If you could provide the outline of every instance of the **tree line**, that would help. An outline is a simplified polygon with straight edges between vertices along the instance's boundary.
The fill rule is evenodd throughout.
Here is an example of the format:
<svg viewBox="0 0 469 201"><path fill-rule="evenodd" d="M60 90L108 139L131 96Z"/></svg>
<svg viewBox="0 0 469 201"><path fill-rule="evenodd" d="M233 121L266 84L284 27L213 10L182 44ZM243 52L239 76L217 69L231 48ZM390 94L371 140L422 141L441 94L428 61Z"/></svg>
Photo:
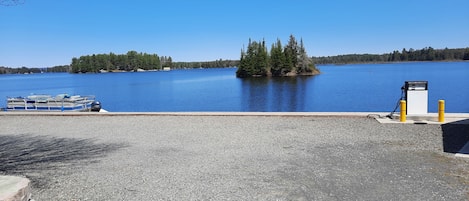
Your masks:
<svg viewBox="0 0 469 201"><path fill-rule="evenodd" d="M82 56L78 58L73 58L71 65L65 65L42 68L29 68L25 67L17 68L6 67L0 66L0 74L17 74L62 72L79 73L95 73L105 71L111 72L114 71L137 71L138 69L147 70L160 70L164 67L169 67L173 69L208 68L214 68L235 67L239 65L239 60L225 60L221 59L213 61L187 62L173 62L171 57L159 57L155 54L137 53L134 51L129 51L127 54L119 55L113 53L107 54L97 54Z"/></svg>
<svg viewBox="0 0 469 201"><path fill-rule="evenodd" d="M92 72L96 73L102 71L137 71L138 69L149 70L159 70L167 66L171 66L172 61L172 57L160 57L156 54L139 53L135 51L129 51L125 54L116 54L112 53L106 54L97 54L82 56L78 58L72 58L71 67L71 73L85 73Z"/></svg>
<svg viewBox="0 0 469 201"><path fill-rule="evenodd" d="M161 70L165 67L170 67L171 69L192 68L204 68L227 67L237 66L239 62L234 60L222 60L222 59L214 61L198 62L174 62L171 56L159 56L156 54L139 53L135 51L129 51L125 54L116 54L112 53L106 54L97 54L82 56L81 57L72 59L71 68L71 73L80 73L108 71L108 72L117 71L136 71L140 69L143 70Z"/></svg>
<svg viewBox="0 0 469 201"><path fill-rule="evenodd" d="M171 68L177 69L181 69L200 68L218 68L231 67L235 67L239 65L239 60L228 60L218 59L220 60L212 61L192 62L173 62Z"/></svg>
<svg viewBox="0 0 469 201"><path fill-rule="evenodd" d="M225 60L221 59L214 61L192 62L174 62L171 57L163 56L162 57L155 54L139 53L135 51L130 51L125 54L118 55L113 53L105 54L97 54L82 56L78 58L72 58L71 65L63 65L51 67L39 68L30 68L26 67L16 68L0 66L0 74L18 74L52 72L66 72L77 73L100 72L100 70L112 71L116 70L129 71L134 71L139 69L148 70L159 70L163 67L170 67L174 69L201 68L238 67L237 74L238 77L254 76L283 76L297 74L308 74L308 72L318 72L313 64L338 64L361 63L379 63L396 62L419 61L454 61L469 60L469 48L441 49L435 49L428 47L418 50L411 49L382 54L353 54L322 57L308 57L302 42L298 45L293 35L284 48L279 40L271 46L270 52L268 51L264 41L249 41L247 51L241 50L241 60Z"/></svg>
<svg viewBox="0 0 469 201"><path fill-rule="evenodd" d="M62 72L69 72L70 66L68 65L62 65L58 66L42 68L29 68L25 67L17 68L6 67L0 66L0 74L22 74L39 73L43 73Z"/></svg>
<svg viewBox="0 0 469 201"><path fill-rule="evenodd" d="M281 42L278 38L275 44L271 44L270 52L268 51L264 40L258 42L249 40L247 50L241 49L241 56L236 76L241 78L246 77L271 76L284 76L307 75L313 75L319 73L312 60L307 54L302 39L300 41L300 45L298 43L293 35L290 35L289 41L285 47L283 47Z"/></svg>
<svg viewBox="0 0 469 201"><path fill-rule="evenodd" d="M405 48L400 51L394 51L390 53L382 54L353 54L333 56L319 57L313 57L314 62L317 64L337 64L360 63L374 63L397 62L420 61L448 61L469 60L469 48L463 48L447 49L449 48L441 49L435 49L431 47L426 47L419 50L415 50L411 48L407 51Z"/></svg>

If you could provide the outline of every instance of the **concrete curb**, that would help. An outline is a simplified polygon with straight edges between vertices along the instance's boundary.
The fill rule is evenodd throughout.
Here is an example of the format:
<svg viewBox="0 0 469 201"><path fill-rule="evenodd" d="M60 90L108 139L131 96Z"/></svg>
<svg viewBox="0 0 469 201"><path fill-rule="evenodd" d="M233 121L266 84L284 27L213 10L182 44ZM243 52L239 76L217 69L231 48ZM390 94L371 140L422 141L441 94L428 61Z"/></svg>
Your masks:
<svg viewBox="0 0 469 201"><path fill-rule="evenodd" d="M372 115L380 115L384 116L388 114L383 112L33 112L23 112L25 111L18 112L0 112L0 116L56 116L289 116L296 117L301 116L324 117L366 117Z"/></svg>
<svg viewBox="0 0 469 201"><path fill-rule="evenodd" d="M0 116L268 116L291 117L364 117L373 118L382 123L400 123L398 114L394 114L392 119L386 117L390 114L386 112L59 112L17 111L9 112L0 112ZM420 123L429 124L437 124L454 123L465 124L469 123L469 113L445 113L445 122L438 122L438 113L427 113L429 114L415 115L411 115L407 116L407 121L403 123L412 124L416 124Z"/></svg>
<svg viewBox="0 0 469 201"><path fill-rule="evenodd" d="M27 201L31 199L31 191L30 180L26 178L13 176L0 176L0 201Z"/></svg>

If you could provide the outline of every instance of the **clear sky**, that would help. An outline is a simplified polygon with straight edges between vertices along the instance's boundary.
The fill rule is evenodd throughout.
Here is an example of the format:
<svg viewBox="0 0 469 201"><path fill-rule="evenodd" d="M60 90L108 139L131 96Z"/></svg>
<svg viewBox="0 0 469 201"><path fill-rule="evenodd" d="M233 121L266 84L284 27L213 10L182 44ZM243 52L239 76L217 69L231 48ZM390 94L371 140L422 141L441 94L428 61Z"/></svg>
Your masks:
<svg viewBox="0 0 469 201"><path fill-rule="evenodd" d="M130 50L173 57L173 61L204 61L220 59L239 59L240 51L249 39L258 40L264 38L269 46L278 38L285 44L290 34L303 39L307 51L310 56L327 56L356 53L373 53L380 54L410 48L419 49L430 46L436 49L469 47L469 0L394 0L390 1L372 0L318 0L239 0L235 1L223 0L165 0L24 0L23 4L12 6L0 6L0 66L17 67L43 67L70 64L72 58L84 55L114 52L120 55Z"/></svg>

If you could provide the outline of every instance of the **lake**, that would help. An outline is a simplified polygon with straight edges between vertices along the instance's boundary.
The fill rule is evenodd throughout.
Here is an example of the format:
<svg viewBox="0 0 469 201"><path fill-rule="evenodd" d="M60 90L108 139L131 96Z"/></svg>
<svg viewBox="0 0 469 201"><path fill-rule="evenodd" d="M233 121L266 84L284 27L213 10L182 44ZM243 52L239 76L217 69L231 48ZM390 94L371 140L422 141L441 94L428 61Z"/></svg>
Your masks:
<svg viewBox="0 0 469 201"><path fill-rule="evenodd" d="M429 112L437 112L438 100L443 98L446 103L446 112L469 113L469 62L419 62L413 63L366 64L340 65L326 65L318 66L322 74L310 77L260 78L240 79L235 77L236 68L177 70L161 72L106 73L100 74L79 74L57 73L0 75L0 107L6 107L6 97L26 96L32 94L49 94L54 95L63 93L85 95L95 95L97 100L101 101L104 109L115 112L208 111L235 111L242 112L246 111L293 112L391 112L394 108L401 95L401 88L405 81L428 81L429 106Z"/></svg>

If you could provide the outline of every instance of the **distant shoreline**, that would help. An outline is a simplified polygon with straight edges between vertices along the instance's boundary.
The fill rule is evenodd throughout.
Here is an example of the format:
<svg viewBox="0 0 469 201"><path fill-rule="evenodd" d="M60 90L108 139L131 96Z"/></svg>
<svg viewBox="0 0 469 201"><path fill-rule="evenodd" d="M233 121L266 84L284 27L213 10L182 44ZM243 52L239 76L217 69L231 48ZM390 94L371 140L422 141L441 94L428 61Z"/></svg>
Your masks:
<svg viewBox="0 0 469 201"><path fill-rule="evenodd" d="M438 63L461 62L469 62L469 60L439 60L437 61L400 61L378 62L360 62L338 63L320 63L315 65L320 66L341 66L346 65L367 64L393 64L404 63L402 64L409 63ZM29 74L52 73L69 73L66 71L45 71L46 68L29 68L25 67L19 68L6 67L0 66L0 75L5 74ZM171 68L171 70L185 70L200 69L223 68L238 68L235 66L229 67L204 67L182 68ZM166 72L162 70L147 70L145 71L115 71L103 72L106 73L130 72ZM15 72L4 72L10 70ZM96 72L85 72L92 74ZM102 71L97 73L103 73Z"/></svg>
<svg viewBox="0 0 469 201"><path fill-rule="evenodd" d="M332 63L316 64L316 66L343 66L347 65L372 64L396 64L403 63L401 64L410 63L440 63L463 62L469 62L469 60L443 60L441 61L401 61L379 62L367 62L345 63ZM7 67L0 67L0 75L15 74L29 74L52 73L70 73L66 71L37 71L19 72L9 73L5 73L1 71ZM100 73L122 73L143 72L166 72L168 71L160 70L148 70L132 71L128 71L117 70L113 71L109 71L97 72ZM206 68L202 67L186 68L179 68L171 69L171 71L174 70L183 70L204 69L227 68L238 68L235 66L233 67L214 67ZM83 74L97 74L94 72L87 72ZM319 73L315 73L317 74L312 74L314 75L321 74ZM14 68L6 68L9 69L16 69ZM39 69L37 68L30 68L33 69Z"/></svg>
<svg viewBox="0 0 469 201"><path fill-rule="evenodd" d="M469 60L443 60L441 61L408 61L390 62L366 62L348 63L331 63L321 64L317 64L315 65L322 66L337 66L346 65L365 64L396 64L403 63L401 64L410 63L441 63L460 62L469 62Z"/></svg>

